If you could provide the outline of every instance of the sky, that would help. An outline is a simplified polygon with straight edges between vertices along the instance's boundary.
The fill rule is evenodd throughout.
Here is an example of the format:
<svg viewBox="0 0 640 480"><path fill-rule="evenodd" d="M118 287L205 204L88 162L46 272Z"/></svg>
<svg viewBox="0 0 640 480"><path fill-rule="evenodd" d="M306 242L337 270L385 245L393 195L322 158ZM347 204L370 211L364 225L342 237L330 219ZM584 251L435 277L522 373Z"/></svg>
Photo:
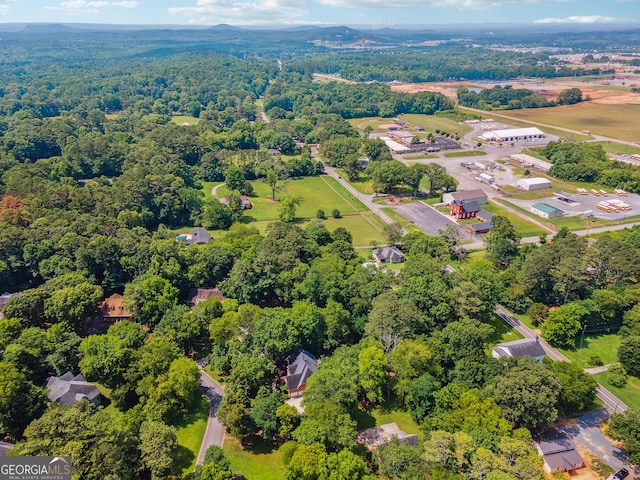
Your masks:
<svg viewBox="0 0 640 480"><path fill-rule="evenodd" d="M312 24L359 25L374 27L389 27L405 25L430 25L482 23L567 24L637 23L640 28L640 0L0 0L0 23L29 22L64 23L199 25L227 24L252 26L287 26Z"/></svg>

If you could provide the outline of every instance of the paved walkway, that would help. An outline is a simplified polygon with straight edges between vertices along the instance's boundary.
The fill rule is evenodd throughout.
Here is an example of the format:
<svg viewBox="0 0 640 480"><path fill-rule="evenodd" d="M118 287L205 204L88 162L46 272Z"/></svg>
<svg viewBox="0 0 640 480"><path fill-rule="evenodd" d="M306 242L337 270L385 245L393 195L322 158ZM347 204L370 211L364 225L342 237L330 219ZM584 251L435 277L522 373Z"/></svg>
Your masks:
<svg viewBox="0 0 640 480"><path fill-rule="evenodd" d="M593 375L607 371L612 364L608 364L606 365L590 368L588 368L584 369L586 373Z"/></svg>
<svg viewBox="0 0 640 480"><path fill-rule="evenodd" d="M217 382L202 368L200 368L201 378L200 387L204 394L208 397L210 404L210 411L206 429L197 459L196 466L203 463L206 450L213 445L222 447L225 433L225 428L218 420L216 416L216 412L224 394L222 386Z"/></svg>

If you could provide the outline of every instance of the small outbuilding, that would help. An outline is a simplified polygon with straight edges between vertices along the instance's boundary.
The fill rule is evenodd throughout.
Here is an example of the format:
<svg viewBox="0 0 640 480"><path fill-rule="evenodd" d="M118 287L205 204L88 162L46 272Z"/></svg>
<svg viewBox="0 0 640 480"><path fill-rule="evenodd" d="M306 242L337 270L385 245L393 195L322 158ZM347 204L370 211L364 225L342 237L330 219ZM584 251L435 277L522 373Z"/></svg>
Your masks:
<svg viewBox="0 0 640 480"><path fill-rule="evenodd" d="M405 258L404 254L396 247L384 247L373 250L372 254L374 259L379 263L392 263L392 264L404 262Z"/></svg>
<svg viewBox="0 0 640 480"><path fill-rule="evenodd" d="M539 177L532 178L525 178L518 180L517 184L517 188L527 191L531 191L544 189L551 188L551 182L547 179Z"/></svg>
<svg viewBox="0 0 640 480"><path fill-rule="evenodd" d="M492 350L492 357L496 359L506 357L513 357L518 358L527 357L531 357L541 362L545 356L545 352L542 346L537 339L528 339L528 338L497 344Z"/></svg>
<svg viewBox="0 0 640 480"><path fill-rule="evenodd" d="M77 401L86 400L92 403L97 407L100 403L100 392L96 386L86 381L84 377L80 374L74 377L70 371L59 377L50 377L47 383L48 397L50 401L67 406L73 406Z"/></svg>
<svg viewBox="0 0 640 480"><path fill-rule="evenodd" d="M562 210L552 206L545 203L536 203L530 207L531 212L543 218L547 218L548 219L561 217L565 215L565 212Z"/></svg>
<svg viewBox="0 0 640 480"><path fill-rule="evenodd" d="M487 233L491 230L492 226L491 222L482 222L474 224L468 225L467 224L466 229L467 231L472 234L483 234Z"/></svg>

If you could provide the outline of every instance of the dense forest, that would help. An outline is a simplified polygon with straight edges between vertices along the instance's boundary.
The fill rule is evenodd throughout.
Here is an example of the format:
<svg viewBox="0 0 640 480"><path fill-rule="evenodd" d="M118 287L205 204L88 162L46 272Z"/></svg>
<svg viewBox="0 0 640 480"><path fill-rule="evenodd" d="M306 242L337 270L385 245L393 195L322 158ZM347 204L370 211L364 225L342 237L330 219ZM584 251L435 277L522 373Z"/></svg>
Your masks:
<svg viewBox="0 0 640 480"><path fill-rule="evenodd" d="M601 236L594 244L563 229L550 241L523 246L508 219L495 215L484 259L469 259L456 232L448 230L435 237L414 233L394 239L408 259L398 276L365 264L346 228L328 229L320 218L301 228L288 213L262 231L242 222L241 194L250 194L254 182L265 182L275 195L287 178L320 175L323 170L306 144L318 142L321 156L355 176L358 155L371 157L366 173L382 192L401 184L414 192L425 175L433 192L455 189L455 180L435 165L407 167L392 159L380 140L364 138L345 119L370 115L437 114L454 107L442 94L396 94L385 84L313 83L311 73L332 62L369 80L376 70L397 78L389 62L410 71L423 59L421 76L437 70L446 78L489 78L558 73L554 66L535 67L540 57L519 56L524 67L513 70L490 52L474 49L475 61L461 51L447 61L443 51L394 55L370 52L298 58L300 45L283 53L296 58L280 67L271 50L291 32L267 44L263 55L250 55L245 44L210 45L183 32L70 32L57 27L50 31L7 33L0 54L0 291L22 292L6 304L0 324L0 432L16 444L11 455L74 455L74 478L119 480L178 477L191 460L175 436L180 422L202 402L196 359L205 358L226 385L218 415L230 434L247 447L259 442L281 452L286 479L334 479L409 478L511 480L544 479L539 458L531 443L532 435L553 423L561 415L575 415L593 405L596 382L575 364L525 359L494 360L486 351L495 342L494 309L497 303L530 315L553 345L571 345L579 331L620 331L623 336L617 382L639 374L640 302L638 288L640 229L626 230L618 237ZM358 427L371 422L373 408L387 404L408 413L425 438L415 447L393 443L373 453L355 442ZM48 405L45 378L69 371L99 384L111 401L108 407ZM321 360L304 393L305 414L288 405L282 374L287 357L302 348ZM95 330L87 320L96 317L100 300L119 292L134 318ZM601 157L560 159L562 145L550 145L548 152L558 176L590 168L604 176ZM223 451L211 448L203 465L185 477L206 480L235 478ZM196 226L219 230L206 246L176 242L176 229ZM226 299L215 296L190 308L186 301L189 288L218 288ZM224 181L230 192L227 206L204 194L203 182ZM239 36L234 29L212 29L201 36Z"/></svg>

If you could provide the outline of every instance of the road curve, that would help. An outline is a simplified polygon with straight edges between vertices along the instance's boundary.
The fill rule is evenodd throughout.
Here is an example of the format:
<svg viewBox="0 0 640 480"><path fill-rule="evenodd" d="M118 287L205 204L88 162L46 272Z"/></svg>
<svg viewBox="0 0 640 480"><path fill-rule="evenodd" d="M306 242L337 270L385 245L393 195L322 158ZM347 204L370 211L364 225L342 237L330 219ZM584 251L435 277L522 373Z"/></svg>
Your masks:
<svg viewBox="0 0 640 480"><path fill-rule="evenodd" d="M536 332L521 322L510 312L505 308L498 304L494 312L507 323L513 327L526 338L537 339L548 357L555 361L571 362L568 358L554 348L536 334ZM606 406L612 412L623 412L630 408L603 386L598 384L596 391L596 395Z"/></svg>
<svg viewBox="0 0 640 480"><path fill-rule="evenodd" d="M200 368L201 379L200 382L200 388L207 397L210 404L210 410L206 429L203 438L197 460L196 465L199 465L203 463L206 450L213 445L222 447L225 433L225 427L217 420L216 413L219 405L224 393L222 386L217 382L202 368Z"/></svg>

